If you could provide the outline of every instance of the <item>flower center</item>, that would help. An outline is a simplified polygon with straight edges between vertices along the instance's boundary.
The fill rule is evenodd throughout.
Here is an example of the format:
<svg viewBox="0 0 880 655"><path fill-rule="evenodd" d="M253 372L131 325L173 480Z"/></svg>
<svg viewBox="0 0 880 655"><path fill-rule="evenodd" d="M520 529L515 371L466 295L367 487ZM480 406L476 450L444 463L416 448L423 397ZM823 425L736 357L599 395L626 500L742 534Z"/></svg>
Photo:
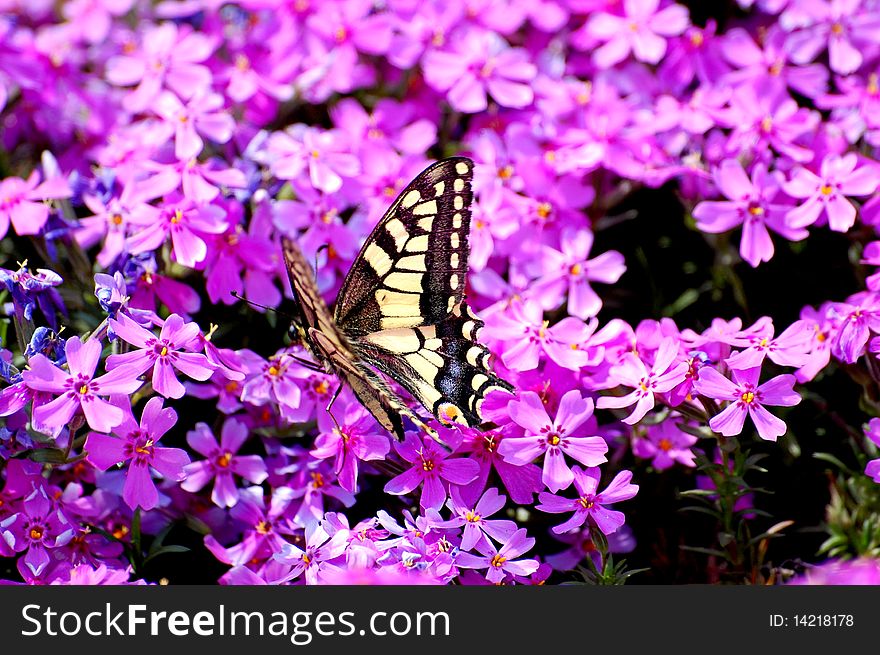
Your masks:
<svg viewBox="0 0 880 655"><path fill-rule="evenodd" d="M672 449L672 443L669 439L663 438L659 441L658 446L662 451L667 452Z"/></svg>
<svg viewBox="0 0 880 655"><path fill-rule="evenodd" d="M170 221L172 225L176 225L181 223L183 217L181 209L176 209L171 217Z"/></svg>
<svg viewBox="0 0 880 655"><path fill-rule="evenodd" d="M512 166L508 164L498 169L498 177L504 180L510 179L513 176L514 170Z"/></svg>
<svg viewBox="0 0 880 655"><path fill-rule="evenodd" d="M134 450L136 454L144 456L148 456L152 455L153 451L154 442L152 439L148 439L141 445L137 445Z"/></svg>
<svg viewBox="0 0 880 655"><path fill-rule="evenodd" d="M545 220L549 218L552 213L553 208L551 204L546 202L541 202L538 206L536 211L539 218Z"/></svg>
<svg viewBox="0 0 880 655"><path fill-rule="evenodd" d="M570 275L574 276L578 276L583 272L583 267L581 263L576 263L570 267Z"/></svg>
<svg viewBox="0 0 880 655"><path fill-rule="evenodd" d="M845 31L844 26L838 20L831 25L831 31L832 35L840 37Z"/></svg>
<svg viewBox="0 0 880 655"><path fill-rule="evenodd" d="M555 433L551 433L547 438L547 443L551 446L557 446L561 441L559 435Z"/></svg>
<svg viewBox="0 0 880 655"><path fill-rule="evenodd" d="M78 390L80 395L86 395L88 394L89 388L88 384L82 384L79 388Z"/></svg>
<svg viewBox="0 0 880 655"><path fill-rule="evenodd" d="M271 523L265 520L261 520L256 527L256 531L260 534L264 535L269 534L272 530Z"/></svg>
<svg viewBox="0 0 880 655"><path fill-rule="evenodd" d="M505 562L506 562L507 558L500 555L501 554L496 554L492 559L490 563L492 567L498 568L502 567Z"/></svg>
<svg viewBox="0 0 880 655"><path fill-rule="evenodd" d="M585 509L590 509L595 505L593 498L588 496L581 496L577 502Z"/></svg>
<svg viewBox="0 0 880 655"><path fill-rule="evenodd" d="M432 460L427 459L423 459L423 470L427 472L433 471L435 466Z"/></svg>
<svg viewBox="0 0 880 655"><path fill-rule="evenodd" d="M465 515L465 520L471 523L476 523L481 520L481 516L473 511L468 510Z"/></svg>
<svg viewBox="0 0 880 655"><path fill-rule="evenodd" d="M325 484L323 476L320 472L312 472L311 474L312 482L313 486L317 489L322 488Z"/></svg>
<svg viewBox="0 0 880 655"><path fill-rule="evenodd" d="M42 539L44 534L43 528L39 526L36 526L31 528L29 532L29 536L31 540L38 541Z"/></svg>
<svg viewBox="0 0 880 655"><path fill-rule="evenodd" d="M755 397L754 392L750 391L746 391L741 395L741 399L745 404L750 404L754 401Z"/></svg>
<svg viewBox="0 0 880 655"><path fill-rule="evenodd" d="M231 453L226 452L219 456L216 460L216 465L220 468L227 468L230 464L232 457Z"/></svg>
<svg viewBox="0 0 880 655"><path fill-rule="evenodd" d="M824 195L827 196L831 195L833 191L833 187L830 185L826 183L827 184L823 184L820 188L820 192Z"/></svg>

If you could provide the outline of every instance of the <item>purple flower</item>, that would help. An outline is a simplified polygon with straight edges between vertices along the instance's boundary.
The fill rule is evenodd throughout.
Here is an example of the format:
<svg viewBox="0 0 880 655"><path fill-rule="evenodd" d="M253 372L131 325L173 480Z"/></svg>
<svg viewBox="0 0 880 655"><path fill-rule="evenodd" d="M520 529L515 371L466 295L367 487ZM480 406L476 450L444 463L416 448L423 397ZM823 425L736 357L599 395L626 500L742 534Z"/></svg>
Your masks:
<svg viewBox="0 0 880 655"><path fill-rule="evenodd" d="M0 521L0 536L10 548L16 552L27 551L23 559L24 564L33 576L39 576L45 571L51 560L49 551L68 544L74 536L75 530L64 514L54 507L42 486L36 488L26 497L22 506L22 510Z"/></svg>
<svg viewBox="0 0 880 655"><path fill-rule="evenodd" d="M553 298L561 296L567 291L568 297L568 311L571 315L584 319L597 315L602 307L602 301L590 285L590 281L611 284L617 282L626 269L623 255L616 251L607 251L592 259L587 259L593 244L594 236L592 230L575 230L567 227L562 233L560 240L562 252L545 245L542 251L541 264L542 274L532 288L536 298ZM553 308L545 305L545 310Z"/></svg>
<svg viewBox="0 0 880 655"><path fill-rule="evenodd" d="M495 584L502 582L507 574L522 576L529 576L539 568L539 562L534 559L516 559L531 549L535 542L534 538L528 537L525 529L519 529L511 537L499 550L490 540L483 539L476 543L480 556L469 553L459 553L455 561L456 565L462 568L481 569L487 569L486 579Z"/></svg>
<svg viewBox="0 0 880 655"><path fill-rule="evenodd" d="M849 74L855 72L863 62L862 50L876 44L880 38L880 17L863 5L862 0L810 0L803 3L804 7L803 11L808 17L809 24L792 34L788 43L792 60L800 64L808 63L827 47L831 70L841 74Z"/></svg>
<svg viewBox="0 0 880 655"><path fill-rule="evenodd" d="M464 526L460 548L464 551L472 550L477 543L488 536L500 543L506 543L518 529L515 521L505 520L489 520L488 518L502 509L506 502L506 497L500 494L496 488L491 487L483 495L474 506L463 502L457 489L453 488L446 506L452 511L453 515L448 521L432 521L433 527L442 528L456 528Z"/></svg>
<svg viewBox="0 0 880 655"><path fill-rule="evenodd" d="M464 485L474 480L479 472L479 466L477 462L467 459L447 459L448 455L436 442L427 439L423 441L413 433L407 433L403 442L393 444L401 458L412 465L408 470L390 480L384 487L386 493L394 495L408 494L422 484L420 506L426 509L440 509L447 496L444 481L450 484Z"/></svg>
<svg viewBox="0 0 880 655"><path fill-rule="evenodd" d="M162 436L177 422L177 415L173 408L163 408L163 398L152 397L144 407L139 425L132 414L130 402L127 396L113 396L112 401L125 418L113 431L118 437L93 432L88 435L84 448L87 453L86 459L100 470L105 471L111 467L130 461L123 490L123 499L130 508L140 507L148 511L158 504L158 492L150 472L151 467L170 480L179 481L185 478L185 466L190 463L190 458L183 449L161 447L157 445Z"/></svg>
<svg viewBox="0 0 880 655"><path fill-rule="evenodd" d="M697 441L697 437L682 430L674 420L668 419L659 424L644 427L646 434L641 435L637 432L633 442L633 453L640 458L652 459L651 464L656 470L660 471L670 468L677 462L691 468L695 466L695 455L691 448Z"/></svg>
<svg viewBox="0 0 880 655"><path fill-rule="evenodd" d="M284 132L276 132L271 135L266 145L266 150L271 159L271 170L279 179L295 180L306 174L314 188L329 194L338 192L342 186L344 178L353 178L359 174L361 168L359 159L348 151L338 131L326 131L298 124Z"/></svg>
<svg viewBox="0 0 880 655"><path fill-rule="evenodd" d="M869 422L864 431L865 436L876 446L880 447L880 418L872 418ZM871 477L875 483L880 483L880 459L874 459L867 462L865 470L865 474Z"/></svg>
<svg viewBox="0 0 880 655"><path fill-rule="evenodd" d="M676 363L679 345L674 337L666 337L661 343L654 357L654 363L649 370L639 356L631 352L626 353L619 364L615 365L611 372L611 378L614 382L635 388L630 393L620 397L612 396L601 396L596 405L600 408L623 408L636 404L631 414L622 420L628 424L634 424L643 418L648 411L655 406L655 394L666 393L685 380L688 375L689 367L688 362L682 361Z"/></svg>
<svg viewBox="0 0 880 655"><path fill-rule="evenodd" d="M181 488L189 492L199 492L213 477L214 483L211 496L212 502L221 507L234 507L241 497L233 476L238 475L254 484L261 484L268 476L266 465L260 455L236 455L250 434L248 427L244 422L234 418L228 418L223 424L219 445L207 424L201 422L196 424L195 429L187 433L187 444L207 459L188 464L184 470L186 478L181 484Z"/></svg>
<svg viewBox="0 0 880 655"><path fill-rule="evenodd" d="M186 390L176 376L176 370L191 378L202 381L207 380L215 370L203 353L191 352L196 347L199 328L195 323L184 323L184 319L176 314L170 315L163 325L158 338L150 331L142 327L124 314L119 314L118 318L109 321L112 330L119 338L139 348L130 352L107 357L107 366L111 371L123 366L130 374L139 375L150 369L153 389L167 398L181 398Z"/></svg>
<svg viewBox="0 0 880 655"><path fill-rule="evenodd" d="M81 409L90 427L98 431L108 432L124 420L124 412L101 398L113 394L130 394L137 390L142 384L127 366L118 368L98 377L94 376L101 355L102 347L100 341L92 340L83 343L77 335L68 339L65 345L68 373L53 364L45 355L37 354L29 360L29 370L22 372L22 378L29 388L39 392L48 392L60 395L53 400L34 409L34 421L52 427L62 426L69 423L77 409Z"/></svg>
<svg viewBox="0 0 880 655"><path fill-rule="evenodd" d="M290 570L283 580L287 581L295 579L304 573L306 584L312 585L320 583L326 573L338 572L340 567L331 562L344 554L347 544L349 534L347 530L336 531L332 536L326 531L322 523L316 522L306 529L304 544L304 549L289 543L283 545L281 552L274 554L274 560L290 566Z"/></svg>
<svg viewBox="0 0 880 655"><path fill-rule="evenodd" d="M223 97L215 93L198 93L185 104L173 93L166 91L160 94L152 104L152 108L166 123L170 131L174 134L175 156L181 160L188 160L200 154L204 144L200 134L217 143L226 143L231 138L235 126L233 118L223 110Z"/></svg>
<svg viewBox="0 0 880 655"><path fill-rule="evenodd" d="M175 260L183 266L192 267L204 260L208 252L206 243L200 234L219 234L226 231L227 226L219 207L213 206L196 207L187 201L175 204L165 204L160 213L158 219L148 216L130 216L131 223L140 220L148 220L126 241L131 254L138 254L157 249L170 237L173 248Z"/></svg>
<svg viewBox="0 0 880 655"><path fill-rule="evenodd" d="M760 320L751 328L731 337L728 342L733 346L742 347L746 345L745 349L727 358L725 362L731 369L743 370L761 366L766 356L775 363L784 366L799 367L806 363L810 341L816 330L806 321L796 321L777 337L773 336L774 332L772 321L768 320Z"/></svg>
<svg viewBox="0 0 880 655"><path fill-rule="evenodd" d="M535 96L529 82L535 77L536 69L525 50L510 47L505 40L496 33L479 30L468 30L452 41L453 50L430 50L423 59L425 81L436 90L447 94L448 101L455 110L468 113L480 112L488 107L487 94L491 96L500 106L517 108L529 106Z"/></svg>
<svg viewBox="0 0 880 655"><path fill-rule="evenodd" d="M807 236L806 230L797 229L786 223L786 213L791 207L778 201L781 184L781 175L770 173L763 164L757 164L753 170L751 180L738 161L729 159L723 161L712 173L716 185L728 201L702 201L692 211L700 230L710 233L722 233L742 224L742 236L740 242L740 253L744 260L754 267L773 258L774 248L768 228L791 240L800 240Z"/></svg>
<svg viewBox="0 0 880 655"><path fill-rule="evenodd" d="M637 60L656 65L666 53L666 40L662 37L672 37L683 33L690 23L687 8L674 3L658 11L660 0L623 0L623 16L601 12L594 14L583 27L586 33L605 43L593 51L593 60L600 68L608 68L624 60L632 52Z"/></svg>
<svg viewBox="0 0 880 655"><path fill-rule="evenodd" d="M519 399L509 402L508 407L511 419L525 430L527 436L505 438L498 447L498 451L507 462L518 465L528 464L538 457L544 455L542 482L553 492L569 487L574 478L572 472L565 460L566 454L586 466L595 466L606 461L607 444L600 436L575 436L574 432L593 416L593 401L589 398L584 399L577 390L570 390L563 396L555 419L551 420L538 394L531 391L522 393Z"/></svg>
<svg viewBox="0 0 880 655"><path fill-rule="evenodd" d="M801 205L789 211L786 217L791 227L806 227L816 222L824 213L827 217L830 228L835 231L846 232L855 224L857 209L845 196L864 196L873 194L880 183L880 169L875 165L864 165L857 168L859 161L856 153L850 153L843 156L828 153L822 161L819 175L803 167L797 168L789 181L783 185L786 193L796 198L807 199Z"/></svg>
<svg viewBox="0 0 880 655"><path fill-rule="evenodd" d="M107 79L112 84L123 86L137 85L136 89L125 97L124 104L129 111L136 112L146 109L165 85L184 98L189 98L201 90L207 89L211 82L211 71L202 62L208 58L214 48L211 39L186 27L180 28L173 22L164 22L147 29L143 36L141 51L131 55L121 55L110 58L107 63Z"/></svg>
<svg viewBox="0 0 880 655"><path fill-rule="evenodd" d="M638 485L631 484L632 473L628 471L619 472L604 491L597 493L601 473L597 467L584 470L579 467L573 467L574 485L579 495L575 500L543 492L538 495L540 503L535 508L549 513L565 513L571 511L575 512L567 521L552 528L553 532L559 534L573 531L583 525L590 518L605 535L613 533L624 524L625 518L622 512L609 509L607 505L633 498L638 492Z"/></svg>
<svg viewBox="0 0 880 655"><path fill-rule="evenodd" d="M712 430L726 436L736 436L742 432L746 415L750 416L761 438L772 441L785 434L787 427L783 421L770 413L764 406L791 406L799 404L801 396L792 389L797 379L792 375L779 375L758 386L760 367L741 371L733 370L733 382L725 377L714 368L708 366L701 369L699 379L694 383L697 393L716 400L730 401L728 406L710 420L709 424Z"/></svg>
<svg viewBox="0 0 880 655"><path fill-rule="evenodd" d="M334 471L342 488L351 493L357 492L358 462L380 460L384 459L390 449L388 438L380 431L374 418L361 405L353 403L347 407L340 421L338 430L327 412L318 413L320 432L315 441L314 448L311 452L312 456L319 459L334 458Z"/></svg>
<svg viewBox="0 0 880 655"><path fill-rule="evenodd" d="M51 199L68 198L73 194L64 178L55 177L47 179L41 183L39 173L35 171L25 180L15 177L10 177L0 181L0 238L6 237L10 223L17 235L31 235L38 234L49 218L51 208L44 201Z"/></svg>

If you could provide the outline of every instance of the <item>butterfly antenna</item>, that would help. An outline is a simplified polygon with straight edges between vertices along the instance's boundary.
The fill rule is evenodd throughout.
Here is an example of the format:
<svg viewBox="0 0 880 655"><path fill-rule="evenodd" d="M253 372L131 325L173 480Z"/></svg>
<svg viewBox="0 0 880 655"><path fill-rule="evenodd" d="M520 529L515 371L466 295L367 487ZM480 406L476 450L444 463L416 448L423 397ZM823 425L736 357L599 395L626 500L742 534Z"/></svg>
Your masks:
<svg viewBox="0 0 880 655"><path fill-rule="evenodd" d="M234 297L247 303L250 305L264 310L273 312L292 321L294 320L294 317L275 308L252 301L242 296L238 292L232 291L229 293Z"/></svg>

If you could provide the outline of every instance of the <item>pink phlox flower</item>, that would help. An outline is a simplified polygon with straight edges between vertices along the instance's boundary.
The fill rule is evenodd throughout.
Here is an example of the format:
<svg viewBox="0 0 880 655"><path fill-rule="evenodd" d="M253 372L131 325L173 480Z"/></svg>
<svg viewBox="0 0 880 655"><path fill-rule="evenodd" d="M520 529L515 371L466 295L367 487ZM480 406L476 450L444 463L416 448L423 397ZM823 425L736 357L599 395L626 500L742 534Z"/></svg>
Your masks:
<svg viewBox="0 0 880 655"><path fill-rule="evenodd" d="M214 483L211 495L212 502L221 507L232 507L239 501L240 495L233 476L237 475L257 486L267 479L266 465L260 455L237 455L250 434L247 424L235 418L228 418L223 424L219 443L206 423L197 423L194 430L187 433L187 442L192 449L206 458L187 465L185 469L186 478L181 484L181 488L192 493L198 492L214 478Z"/></svg>
<svg viewBox="0 0 880 655"><path fill-rule="evenodd" d="M782 366L800 367L807 362L810 341L815 331L807 321L796 321L782 332L778 337L774 337L774 329L770 317L763 317L752 327L729 339L729 343L736 347L744 347L745 349L730 356L724 361L732 369L743 370L761 366L765 357Z"/></svg>
<svg viewBox="0 0 880 655"><path fill-rule="evenodd" d="M602 306L602 301L591 286L590 282L600 282L606 284L612 284L618 281L626 269L623 255L616 251L607 251L592 259L587 259L593 244L594 236L592 230L577 230L565 228L560 238L561 252L549 246L543 246L540 267L542 274L534 283L534 293L537 298L548 299L544 306L545 310L555 308L546 306L555 299L567 293L568 299L568 310L571 315L584 319L594 316L599 312Z"/></svg>
<svg viewBox="0 0 880 655"><path fill-rule="evenodd" d="M329 194L336 193L342 188L344 180L356 177L361 171L360 163L357 157L349 151L341 132L335 131L325 131L299 124L283 132L274 132L268 139L265 150L272 173L280 179L296 180L307 175L310 182L314 188Z"/></svg>
<svg viewBox="0 0 880 655"><path fill-rule="evenodd" d="M665 470L678 463L691 468L695 467L695 455L691 448L697 441L697 437L680 429L680 424L670 418L657 425L636 428L632 444L633 453L638 457L652 460L651 465L658 471Z"/></svg>
<svg viewBox="0 0 880 655"><path fill-rule="evenodd" d="M200 91L209 89L211 81L211 72L203 63L211 54L216 46L207 35L193 30L187 26L179 27L173 22L164 22L147 28L143 35L140 50L131 55L116 55L107 61L106 77L111 84L122 86L138 85L123 100L124 107L133 113L145 110L161 91L166 86L183 98L189 98Z"/></svg>
<svg viewBox="0 0 880 655"><path fill-rule="evenodd" d="M356 402L345 407L338 430L327 412L318 413L319 434L315 440L314 448L311 452L312 456L318 459L334 459L334 471L342 488L354 494L359 489L357 484L359 461L383 460L391 448L388 439L379 428L374 418Z"/></svg>
<svg viewBox="0 0 880 655"><path fill-rule="evenodd" d="M740 255L753 267L771 259L774 253L774 246L768 228L790 240L802 240L809 233L800 225L795 227L786 222L786 214L791 206L780 202L781 174L769 172L763 163L756 164L750 178L739 162L733 159L725 159L713 172L714 184L728 200L722 201L701 201L692 212L700 230L710 233L722 233L741 225Z"/></svg>
<svg viewBox="0 0 880 655"><path fill-rule="evenodd" d="M22 372L22 378L29 388L38 391L59 394L57 398L33 410L34 422L52 427L69 424L77 410L81 409L90 427L97 431L108 432L122 422L125 417L123 410L101 398L113 394L131 394L143 384L129 367L120 367L95 378L95 374L102 350L102 344L96 340L82 342L77 335L67 340L65 346L68 371L64 371L53 364L45 355L36 354L29 361L29 369Z"/></svg>
<svg viewBox="0 0 880 655"><path fill-rule="evenodd" d="M880 17L868 9L861 0L813 0L804 4L804 12L809 21L807 25L791 34L787 44L793 61L800 64L808 63L827 48L830 68L839 74L849 74L855 72L863 63L863 49L875 45L880 39Z"/></svg>
<svg viewBox="0 0 880 655"><path fill-rule="evenodd" d="M87 460L102 471L129 461L122 498L131 509L138 507L149 510L157 506L160 498L149 469L154 469L169 480L180 481L185 478L185 466L191 462L189 457L183 449L161 447L157 445L162 436L177 422L177 413L171 408L163 408L163 398L152 397L144 407L140 422L136 421L131 411L130 401L127 396L114 396L110 399L123 415L123 421L112 431L120 437L93 432L88 435L84 446Z"/></svg>
<svg viewBox="0 0 880 655"><path fill-rule="evenodd" d="M16 177L9 177L0 181L0 238L5 237L11 224L17 235L34 235L39 233L46 223L50 214L50 208L45 200L69 198L73 193L64 177L49 177L41 183L39 171L33 171L26 180Z"/></svg>
<svg viewBox="0 0 880 655"><path fill-rule="evenodd" d="M527 576L535 572L539 566L539 562L534 559L517 559L532 548L535 542L534 538L528 537L525 529L518 529L499 550L491 541L485 539L477 542L476 547L480 555L476 555L469 553L459 553L455 560L455 565L462 568L487 569L486 579L495 584L502 582L508 574L514 575Z"/></svg>
<svg viewBox="0 0 880 655"><path fill-rule="evenodd" d="M638 492L639 486L631 483L632 475L631 471L622 471L617 474L605 490L598 492L601 471L594 467L584 469L573 467L574 485L579 497L574 500L545 492L539 494L539 504L535 506L537 510L550 513L558 513L575 512L568 520L552 528L553 532L557 534L574 531L581 526L590 518L605 535L615 532L624 524L625 518L623 513L605 506L633 498Z"/></svg>
<svg viewBox="0 0 880 655"><path fill-rule="evenodd" d="M150 106L163 121L163 125L174 137L174 154L180 160L188 160L199 155L204 145L203 136L216 143L226 143L232 136L235 124L231 115L223 111L224 103L221 95L209 92L199 92L184 104L175 94L169 91L162 91Z"/></svg>
<svg viewBox="0 0 880 655"><path fill-rule="evenodd" d="M845 196L866 196L874 193L880 183L880 168L874 165L866 165L858 166L859 160L857 153L849 153L843 156L831 153L825 156L821 163L818 175L804 167L797 168L789 181L783 184L785 191L793 197L803 200L802 204L788 212L786 218L789 224L794 227L805 227L813 224L824 214L827 218L829 226L833 231L846 232L854 225L857 213L856 207Z"/></svg>
<svg viewBox="0 0 880 655"><path fill-rule="evenodd" d="M394 495L403 495L414 491L418 486L422 486L420 505L424 508L439 509L447 497L447 485L463 485L472 482L479 473L479 464L471 459L452 458L435 442L429 439L422 440L412 432L408 432L403 442L393 444L400 457L412 466L405 472L391 479L384 487L385 492Z"/></svg>
<svg viewBox="0 0 880 655"><path fill-rule="evenodd" d="M829 309L828 315L836 325L831 341L831 354L846 363L853 363L865 353L866 346L872 335L880 333L880 303L874 294L867 293L854 295L845 303L833 303Z"/></svg>
<svg viewBox="0 0 880 655"><path fill-rule="evenodd" d="M582 398L578 390L570 390L562 397L555 419L551 420L538 394L531 391L522 393L519 399L508 403L510 415L514 422L524 429L526 436L505 438L498 446L500 455L509 463L516 465L529 464L539 456L544 455L542 481L552 492L567 488L573 481L573 474L565 459L565 454L586 466L595 466L606 461L607 445L604 439L598 436L577 436L582 427L593 415L594 404L591 398Z"/></svg>
<svg viewBox="0 0 880 655"><path fill-rule="evenodd" d="M274 555L275 560L291 567L283 581L295 580L304 574L306 584L312 585L320 583L324 574L341 570L340 566L334 561L344 555L349 535L347 530L338 530L332 536L326 531L322 522L315 522L305 530L303 549L291 543L284 544L280 552Z"/></svg>
<svg viewBox="0 0 880 655"><path fill-rule="evenodd" d="M682 34L689 25L688 11L684 6L673 3L659 10L660 0L624 0L622 7L622 15L599 12L592 15L582 29L588 35L604 43L593 51L593 61L601 68L608 68L623 61L632 53L637 60L652 64L658 64L665 54L667 46L665 37L672 37Z"/></svg>
<svg viewBox="0 0 880 655"><path fill-rule="evenodd" d="M519 48L512 48L499 34L476 29L459 32L457 38L452 41L450 50L429 50L422 61L426 83L438 91L444 93L453 108L464 113L476 113L488 108L488 95L501 107L523 108L532 103L534 95L529 83L536 76L536 67L530 62L527 52Z"/></svg>
<svg viewBox="0 0 880 655"><path fill-rule="evenodd" d="M149 222L142 224L134 222L141 217L130 217L131 222L141 228L128 238L127 245L131 254L137 254L158 249L170 236L175 260L182 265L192 268L205 259L208 253L208 248L203 235L224 233L227 229L225 214L221 208L212 205L197 207L188 201L164 205L157 220L151 217Z"/></svg>
<svg viewBox="0 0 880 655"><path fill-rule="evenodd" d="M624 423L634 424L641 420L655 404L655 394L662 394L668 392L683 381L688 374L689 366L686 361L676 361L678 357L679 343L674 337L666 337L661 343L654 357L654 362L649 369L640 357L631 352L624 354L621 361L611 370L611 381L626 386L634 387L633 391L621 397L611 396L601 396L597 403L597 407L605 409L624 408L636 404L630 415L622 419Z"/></svg>
<svg viewBox="0 0 880 655"><path fill-rule="evenodd" d="M792 406L801 402L801 396L792 389L797 379L792 375L779 375L758 386L760 367L744 370L733 370L733 381L726 378L713 367L705 367L701 372L700 378L695 385L696 392L715 400L728 401L728 406L711 419L709 424L712 430L725 436L735 436L742 433L745 417L750 416L761 438L772 441L785 434L787 427L783 421L770 413L764 406Z"/></svg>
<svg viewBox="0 0 880 655"><path fill-rule="evenodd" d="M449 520L433 520L432 525L437 528L446 529L463 527L463 533L459 548L464 551L471 551L480 540L490 537L499 543L506 543L518 529L514 521L499 519L492 520L487 518L502 510L506 502L506 497L500 494L496 488L490 487L474 505L466 503L462 500L457 489L453 488L450 499L447 503L447 507L453 513Z"/></svg>
<svg viewBox="0 0 880 655"><path fill-rule="evenodd" d="M24 500L20 511L0 520L0 538L15 552L27 551L20 562L32 576L40 576L47 568L52 560L50 552L69 543L75 535L75 529L48 497L44 488L40 486L35 488Z"/></svg>
<svg viewBox="0 0 880 655"><path fill-rule="evenodd" d="M185 323L181 316L173 314L166 319L158 337L122 313L109 321L115 334L138 349L124 354L111 355L106 361L109 371L123 366L136 376L150 370L153 390L167 398L182 398L186 389L177 378L175 370L195 380L206 381L215 370L204 354L193 351L198 347L199 326L193 322Z"/></svg>

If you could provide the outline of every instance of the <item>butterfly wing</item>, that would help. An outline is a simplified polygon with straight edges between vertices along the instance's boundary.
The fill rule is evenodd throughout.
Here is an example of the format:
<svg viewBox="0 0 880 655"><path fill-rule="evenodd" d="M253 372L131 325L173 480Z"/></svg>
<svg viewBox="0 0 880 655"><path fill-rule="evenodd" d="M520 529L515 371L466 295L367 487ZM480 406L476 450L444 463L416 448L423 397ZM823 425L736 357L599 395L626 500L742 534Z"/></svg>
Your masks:
<svg viewBox="0 0 880 655"><path fill-rule="evenodd" d="M294 314L294 321L302 328L304 333L308 335L308 328L315 328L329 335L336 335L337 331L332 316L317 287L311 266L296 243L287 237L282 237L282 248L290 283L295 297Z"/></svg>
<svg viewBox="0 0 880 655"><path fill-rule="evenodd" d="M494 390L512 391L511 385L494 374L490 366L490 352L476 341L482 323L463 302L454 308L449 317L433 325L383 330L352 341L353 346L360 357L399 383L430 412L445 424L458 423L471 426L482 424L481 408L485 395Z"/></svg>
<svg viewBox="0 0 880 655"><path fill-rule="evenodd" d="M445 319L463 299L468 262L468 239L471 215L473 162L467 158L456 157L439 161L425 170L404 189L369 236L341 288L335 310L336 321L341 331L350 337L359 337L383 330L435 324Z"/></svg>

